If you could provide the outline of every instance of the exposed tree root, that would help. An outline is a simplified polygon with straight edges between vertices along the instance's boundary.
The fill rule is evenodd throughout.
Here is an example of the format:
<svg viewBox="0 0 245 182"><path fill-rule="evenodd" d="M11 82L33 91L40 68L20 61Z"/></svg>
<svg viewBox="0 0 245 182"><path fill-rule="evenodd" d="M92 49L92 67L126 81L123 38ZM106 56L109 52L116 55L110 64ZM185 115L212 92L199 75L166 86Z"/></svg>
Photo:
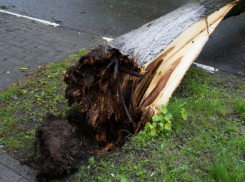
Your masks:
<svg viewBox="0 0 245 182"><path fill-rule="evenodd" d="M64 80L67 84L66 95L69 105L71 105L76 102L79 106L79 111L85 114L88 126L87 129L89 132L91 137L95 139L100 146L104 146L109 150L113 149L115 146L120 145L122 141L127 134L126 130L131 133L135 133L137 125L141 118L142 112L135 106L133 106L132 101L133 95L136 85L139 80L144 79L144 75L137 73L141 70L137 68L133 59L128 59L127 56L123 56L118 50L107 47L99 46L99 47L80 59L79 62L68 70Z"/></svg>

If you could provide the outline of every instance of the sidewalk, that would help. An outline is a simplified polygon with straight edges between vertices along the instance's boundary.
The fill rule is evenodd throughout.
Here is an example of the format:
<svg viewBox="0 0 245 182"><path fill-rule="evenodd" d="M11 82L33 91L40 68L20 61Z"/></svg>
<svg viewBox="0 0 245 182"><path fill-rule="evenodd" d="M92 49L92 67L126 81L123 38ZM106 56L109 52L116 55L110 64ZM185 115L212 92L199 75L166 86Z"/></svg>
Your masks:
<svg viewBox="0 0 245 182"><path fill-rule="evenodd" d="M83 48L86 48L91 45L97 44L100 38L92 35L91 34L87 35L81 32L76 32L62 28L50 26L39 23L23 18L18 18L12 15L0 13L0 92L3 91L19 79L24 78L26 74L39 68L40 66L49 62L53 62L61 60ZM35 171L27 166L21 165L19 161L0 151L0 182L31 182L35 181ZM20 68L29 68L26 70L21 72Z"/></svg>
<svg viewBox="0 0 245 182"><path fill-rule="evenodd" d="M19 161L16 160L4 153L0 151L0 181L3 182L31 182L35 181L35 171L27 166L21 165Z"/></svg>
<svg viewBox="0 0 245 182"><path fill-rule="evenodd" d="M38 69L38 66L42 65L49 62L59 61L65 58L69 55L76 52L81 49L85 48L98 42L99 38L94 36L90 34L85 34L81 32L76 32L62 28L45 25L28 19L23 18L19 18L15 16L3 13L0 13L0 82L0 91L2 91L12 84L18 79L23 78L27 73L32 71ZM29 68L25 71L21 71L20 68Z"/></svg>

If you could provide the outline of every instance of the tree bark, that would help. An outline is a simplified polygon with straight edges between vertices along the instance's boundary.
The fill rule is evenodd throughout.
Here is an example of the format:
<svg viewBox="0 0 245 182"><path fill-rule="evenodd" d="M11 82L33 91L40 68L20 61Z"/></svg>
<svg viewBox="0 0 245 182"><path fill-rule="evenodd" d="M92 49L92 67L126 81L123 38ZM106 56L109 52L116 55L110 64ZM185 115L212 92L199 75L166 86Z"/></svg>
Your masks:
<svg viewBox="0 0 245 182"><path fill-rule="evenodd" d="M106 150L120 144L128 133L135 133L144 127L145 123L151 121L152 115L158 113L160 104L167 104L173 92L179 84L189 67L199 54L207 41L210 35L227 14L231 10L236 10L228 16L235 15L244 8L237 10L237 3L244 5L244 0L237 1L225 0L194 0L178 9L143 26L138 29L121 36L114 40L112 44L104 46L100 46L81 58L77 64L68 69L64 80L67 84L66 95L70 105L74 103L78 103L79 111L85 114L88 125L88 129L92 137L97 141L99 145L106 146Z"/></svg>

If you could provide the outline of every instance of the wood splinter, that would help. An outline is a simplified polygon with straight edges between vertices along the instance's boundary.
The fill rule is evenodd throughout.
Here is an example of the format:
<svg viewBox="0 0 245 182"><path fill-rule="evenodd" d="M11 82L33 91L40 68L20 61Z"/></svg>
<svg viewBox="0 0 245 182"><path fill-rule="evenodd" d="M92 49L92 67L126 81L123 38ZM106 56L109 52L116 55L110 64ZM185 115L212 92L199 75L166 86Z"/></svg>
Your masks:
<svg viewBox="0 0 245 182"><path fill-rule="evenodd" d="M146 77L143 75L128 69L125 67L121 66L120 61L121 60L117 57L114 57L110 63L108 64L107 69L114 63L115 63L114 72L114 78L116 81L118 92L119 98L123 106L125 112L130 123L133 123L133 125L137 125L136 124L133 120L130 114L129 113L128 109L125 103L122 92L120 81L120 74L119 70L129 74L133 76L144 78Z"/></svg>

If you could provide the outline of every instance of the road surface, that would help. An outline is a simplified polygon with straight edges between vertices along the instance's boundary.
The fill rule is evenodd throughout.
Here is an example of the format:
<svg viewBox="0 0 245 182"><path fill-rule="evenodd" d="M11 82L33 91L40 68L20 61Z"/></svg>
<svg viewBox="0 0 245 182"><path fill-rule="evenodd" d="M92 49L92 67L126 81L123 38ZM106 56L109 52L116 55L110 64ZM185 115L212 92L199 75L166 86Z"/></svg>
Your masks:
<svg viewBox="0 0 245 182"><path fill-rule="evenodd" d="M17 0L0 0L0 8L13 12L33 17L58 23L65 26L96 34L101 36L116 37L137 28L146 23L172 11L180 6L189 2L189 0L122 0L61 0ZM239 74L245 74L245 14L224 20L212 35L212 39L208 41L199 57L197 58L196 62L215 67L215 68Z"/></svg>

